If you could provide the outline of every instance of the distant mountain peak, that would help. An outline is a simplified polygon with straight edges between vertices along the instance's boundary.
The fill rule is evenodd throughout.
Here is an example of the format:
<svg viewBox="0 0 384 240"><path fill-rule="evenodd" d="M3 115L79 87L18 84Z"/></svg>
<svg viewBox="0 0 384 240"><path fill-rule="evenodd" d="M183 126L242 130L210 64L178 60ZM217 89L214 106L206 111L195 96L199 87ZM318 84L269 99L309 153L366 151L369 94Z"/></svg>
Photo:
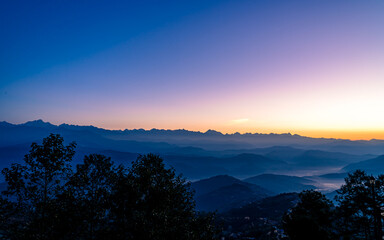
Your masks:
<svg viewBox="0 0 384 240"><path fill-rule="evenodd" d="M32 127L52 127L56 126L48 122L44 122L42 119L38 119L38 120L29 121L23 124L20 125L22 125Z"/></svg>
<svg viewBox="0 0 384 240"><path fill-rule="evenodd" d="M9 127L9 126L13 126L14 125L5 121L1 121L0 124L0 126Z"/></svg>
<svg viewBox="0 0 384 240"><path fill-rule="evenodd" d="M64 124L60 124L59 127L63 128L72 129L91 129L98 130L109 131L107 130L102 128L96 127L92 125L75 125L63 123Z"/></svg>
<svg viewBox="0 0 384 240"><path fill-rule="evenodd" d="M216 136L220 136L224 135L220 132L213 130L210 129L205 132L206 135Z"/></svg>

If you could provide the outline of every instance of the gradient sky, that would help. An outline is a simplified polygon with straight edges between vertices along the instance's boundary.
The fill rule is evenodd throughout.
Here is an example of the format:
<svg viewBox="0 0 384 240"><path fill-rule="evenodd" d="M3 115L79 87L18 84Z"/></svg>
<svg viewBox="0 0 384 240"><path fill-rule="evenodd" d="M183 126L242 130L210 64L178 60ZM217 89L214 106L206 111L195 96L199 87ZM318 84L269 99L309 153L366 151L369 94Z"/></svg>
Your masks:
<svg viewBox="0 0 384 240"><path fill-rule="evenodd" d="M296 133L309 136L359 139L384 138L384 0L354 0L293 0L173 1L98 1L67 0L31 1L4 0L0 4L0 120L16 123L39 119L58 124L65 123L96 126L110 129L155 128L200 130L214 129L224 132Z"/></svg>

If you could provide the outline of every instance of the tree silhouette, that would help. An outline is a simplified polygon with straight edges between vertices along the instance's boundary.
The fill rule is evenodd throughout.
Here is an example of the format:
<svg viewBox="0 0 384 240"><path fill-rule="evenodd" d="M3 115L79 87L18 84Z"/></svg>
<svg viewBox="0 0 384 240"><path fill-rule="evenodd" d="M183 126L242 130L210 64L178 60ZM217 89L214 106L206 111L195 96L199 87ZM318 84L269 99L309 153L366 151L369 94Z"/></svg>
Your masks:
<svg viewBox="0 0 384 240"><path fill-rule="evenodd" d="M71 143L67 146L63 145L64 139L58 135L52 134L43 139L42 146L36 143L32 143L30 152L24 158L25 165L17 164L12 164L11 168L5 168L2 172L8 185L4 195L13 201L8 202L8 207L11 207L15 214L13 218L19 221L19 232L15 235L21 235L25 238L36 239L51 239L52 227L52 222L55 218L54 215L57 208L56 201L56 197L61 191L71 172L70 163L74 155L75 143Z"/></svg>
<svg viewBox="0 0 384 240"><path fill-rule="evenodd" d="M149 154L140 157L132 163L132 166L127 175L127 179L133 187L135 192L134 196L136 203L133 208L135 220L135 224L132 230L133 239L212 239L214 235L211 216L206 217L198 216L195 210L195 203L193 199L193 193L190 188L190 184L186 182L183 178L175 173L174 169L166 169L162 159L158 155ZM127 210L132 212L132 209Z"/></svg>
<svg viewBox="0 0 384 240"><path fill-rule="evenodd" d="M376 178L365 173L364 171L356 170L356 171L348 175L348 176L345 180L345 184L339 189L336 199L339 203L339 217L343 220L341 223L344 236L348 237L355 236L360 236L366 239L382 239L382 221L381 210L384 206L384 175L381 175Z"/></svg>
<svg viewBox="0 0 384 240"><path fill-rule="evenodd" d="M77 236L82 236L86 239L97 239L105 232L108 226L109 222L108 216L111 203L110 202L110 196L116 177L116 171L113 163L110 158L97 154L92 154L84 157L84 163L76 165L76 171L69 180L66 185L66 191L63 199L67 202L69 201L68 207L75 208L71 212L76 214L72 216L72 221L77 223L76 226L70 226L78 229Z"/></svg>
<svg viewBox="0 0 384 240"><path fill-rule="evenodd" d="M216 233L214 228L212 215L201 216L195 209L193 194L188 183L171 168L167 169L159 156L151 154L141 156L128 168L114 165L110 158L97 154L86 155L82 164L78 164L73 172L70 163L74 155L75 142L64 147L62 136L52 134L43 140L42 146L33 142L29 154L25 155L25 164L14 164L9 168L5 168L2 172L8 185L7 189L0 199L0 238L13 240L36 239L40 240L57 239L87 239L91 240L102 239L145 239L214 239Z"/></svg>
<svg viewBox="0 0 384 240"><path fill-rule="evenodd" d="M309 239L314 240L331 240L335 239L335 234L333 228L333 205L324 195L319 192L311 190L300 192L299 197L300 199L297 205L284 215L282 223L284 230L291 240L305 240Z"/></svg>

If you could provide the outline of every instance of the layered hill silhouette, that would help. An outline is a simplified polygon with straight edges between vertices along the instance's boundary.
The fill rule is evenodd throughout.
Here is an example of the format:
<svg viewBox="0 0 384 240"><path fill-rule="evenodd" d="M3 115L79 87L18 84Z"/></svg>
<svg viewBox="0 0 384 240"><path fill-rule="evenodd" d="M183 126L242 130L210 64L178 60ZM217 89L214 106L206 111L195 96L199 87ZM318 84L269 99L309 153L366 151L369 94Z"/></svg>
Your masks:
<svg viewBox="0 0 384 240"><path fill-rule="evenodd" d="M76 154L74 161L80 162L85 154L98 153L112 157L113 161L119 164L129 165L139 154L154 153L163 157L167 165L173 167L190 180L196 180L213 176L225 174L240 178L246 178L262 174L293 175L310 175L350 171L348 165L375 158L384 152L384 141L375 140L367 141L355 141L336 139L312 138L289 134L225 134L212 130L205 132L199 132L184 130L161 130L157 129L147 130L142 129L124 130L108 130L91 126L81 126L64 124L56 125L40 120L36 120L22 124L13 124L5 122L0 122L0 168L4 168L15 162L20 162L28 151L32 142L39 142L51 133L58 133L68 142L75 141L77 145Z"/></svg>
<svg viewBox="0 0 384 240"><path fill-rule="evenodd" d="M295 148L340 152L351 154L373 154L377 155L384 154L384 140L354 141L342 139L320 138L312 138L289 134L266 134L252 133L241 134L237 133L233 134L225 134L212 130L205 132L200 132L184 130L166 130L158 129L146 130L142 129L124 130L108 130L91 126L81 126L64 124L56 125L40 120L36 120L21 124L13 124L5 122L0 122L1 135L0 138L0 146L16 144L22 141L26 142L37 141L51 132L59 133L70 138L72 136L78 138L82 136L81 140L101 143L99 138L105 138L109 140L122 141L129 145L129 141L145 143L148 142L155 143L161 143L155 147L163 150L171 148L175 145L179 147L191 147L202 148L206 150L222 151L232 149L245 150L251 150L253 148L265 148L277 146L287 146ZM96 137L95 141L92 141L92 137ZM165 142L169 144L164 145L160 145Z"/></svg>
<svg viewBox="0 0 384 240"><path fill-rule="evenodd" d="M384 141L375 140L369 141L355 141L336 139L317 139L288 134L224 134L211 130L204 133L184 130L161 130L157 129L147 130L140 129L128 130L108 130L91 126L80 126L64 124L58 126L40 120L20 124L0 123L0 168L8 167L13 163L21 163L25 154L29 152L32 142L41 143L42 139L52 133L61 134L67 143L75 141L77 146L73 165L80 163L85 155L96 153L108 156L117 164L128 166L142 154L153 153L163 158L166 165L175 169L178 174L182 174L187 180L192 182L191 188L195 190L196 207L200 211L218 211L229 225L233 224L232 220L240 224L239 228L255 224L264 227L266 221L278 221L284 211L295 204L298 192L309 189L322 190L330 196L336 195L334 190L340 187L348 173L357 169L365 170L369 173L375 174L384 173ZM5 187L2 177L0 177L0 189Z"/></svg>

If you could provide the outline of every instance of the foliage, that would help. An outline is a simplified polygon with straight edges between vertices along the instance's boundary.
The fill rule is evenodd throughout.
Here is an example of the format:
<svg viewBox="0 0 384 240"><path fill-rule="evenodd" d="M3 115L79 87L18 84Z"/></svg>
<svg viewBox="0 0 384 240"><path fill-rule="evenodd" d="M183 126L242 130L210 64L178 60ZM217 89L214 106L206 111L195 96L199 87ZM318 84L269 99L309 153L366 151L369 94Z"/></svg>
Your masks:
<svg viewBox="0 0 384 240"><path fill-rule="evenodd" d="M338 192L336 199L339 203L338 216L341 220L340 222L343 238L382 239L382 210L384 206L384 175L380 175L377 177L367 175L364 171L358 170L353 173L349 174L345 181L345 183Z"/></svg>
<svg viewBox="0 0 384 240"><path fill-rule="evenodd" d="M75 143L64 146L62 137L52 134L44 139L42 145L32 144L30 153L25 156L25 165L14 164L9 168L4 169L3 173L8 186L0 201L0 238L9 239L130 239L214 239L215 233L212 215L201 216L196 210L190 185L180 176L176 175L174 169L167 169L160 157L150 154L142 156L132 163L131 169L115 165L110 158L96 154L85 156L82 164L77 165L73 172L70 163L74 155Z"/></svg>
<svg viewBox="0 0 384 240"><path fill-rule="evenodd" d="M291 240L303 240L307 239L320 240L335 239L333 228L333 205L324 195L319 192L311 190L300 192L299 197L300 199L297 205L284 215L282 223L284 230Z"/></svg>
<svg viewBox="0 0 384 240"><path fill-rule="evenodd" d="M112 192L112 200L111 217L115 221L113 234L115 239L209 239L213 239L215 232L213 226L213 215L204 216L200 215L195 211L195 204L193 200L193 193L190 188L190 184L185 181L181 176L176 176L174 169L166 169L162 159L158 155L149 154L140 157L132 163L132 167L126 173L122 168L118 171L116 188Z"/></svg>
<svg viewBox="0 0 384 240"><path fill-rule="evenodd" d="M382 239L384 200L384 175L376 176L368 175L363 171L357 170L345 177L345 183L337 192L336 200L338 204L336 207L319 192L311 191L305 191L300 194L300 202L285 215L283 221L283 226L286 233L291 240L300 239L365 239L369 240L373 239L377 240Z"/></svg>
<svg viewBox="0 0 384 240"><path fill-rule="evenodd" d="M8 185L7 189L3 194L9 199L14 201L6 201L8 212L14 213L9 217L16 219L10 224L15 226L19 231L15 233L12 231L8 233L10 238L17 236L17 238L44 239L52 239L51 232L52 222L55 218L55 213L58 208L56 200L56 196L63 190L63 186L71 173L70 163L74 155L75 143L71 143L67 146L63 145L64 139L58 135L52 134L44 139L42 145L36 143L32 143L30 153L24 156L25 165L17 164L12 164L11 168L5 168L2 172Z"/></svg>

